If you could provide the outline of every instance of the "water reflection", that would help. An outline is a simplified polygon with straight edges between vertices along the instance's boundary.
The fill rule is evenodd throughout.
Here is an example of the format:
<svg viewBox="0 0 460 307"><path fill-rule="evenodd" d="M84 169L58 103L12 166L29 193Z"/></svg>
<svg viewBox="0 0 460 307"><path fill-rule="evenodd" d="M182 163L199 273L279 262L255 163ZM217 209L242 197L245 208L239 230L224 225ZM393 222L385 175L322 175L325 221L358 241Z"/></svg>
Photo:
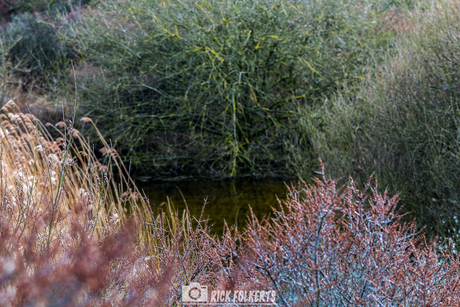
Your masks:
<svg viewBox="0 0 460 307"><path fill-rule="evenodd" d="M271 207L278 207L277 197L282 200L286 198L287 189L284 181L253 181L249 182L195 182L153 183L139 186L147 195L154 210L158 210L169 198L177 209L181 212L188 206L192 215L199 217L206 198L207 204L204 211L204 218L208 217L214 225L213 230L220 234L222 231L225 220L229 224L237 224L239 228L245 226L250 206L258 217L264 216L272 212Z"/></svg>

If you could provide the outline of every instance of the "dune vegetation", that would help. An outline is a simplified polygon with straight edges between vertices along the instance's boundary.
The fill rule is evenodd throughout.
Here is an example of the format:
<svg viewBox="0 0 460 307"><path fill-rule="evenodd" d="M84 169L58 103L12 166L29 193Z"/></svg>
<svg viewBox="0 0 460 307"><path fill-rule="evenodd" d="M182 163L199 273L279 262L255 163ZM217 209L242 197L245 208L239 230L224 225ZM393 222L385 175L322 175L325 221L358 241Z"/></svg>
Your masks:
<svg viewBox="0 0 460 307"><path fill-rule="evenodd" d="M275 290L278 304L282 306L346 306L350 304L368 306L432 305L451 306L459 304L459 261L449 246L426 242L413 224L400 224L401 216L395 213L398 198L381 195L369 182L363 192L359 191L352 180L341 189L334 180L327 180L324 175L311 186L304 183L291 187L289 195L271 220L260 220L252 214L248 218L248 227L242 231L227 227L221 237L210 235L209 221L191 217L186 210L181 216L172 209L155 216L148 204L126 177L117 183L113 180L113 168L122 166L118 156L112 147L104 150L109 165L101 165L70 120L57 123L61 136L55 139L48 134L45 126L32 115L19 112L12 100L2 108L0 171L0 304L7 306L183 306L182 286L195 282L220 290Z"/></svg>
<svg viewBox="0 0 460 307"><path fill-rule="evenodd" d="M182 287L197 281L213 290L274 290L279 306L459 306L459 162L459 91L460 3L456 0L395 1L205 0L156 0L64 1L19 0L0 2L0 306L184 306ZM157 180L190 178L212 180L237 180L243 178L298 178L300 184L288 187L289 194L268 219L249 214L245 228L226 226L223 233L215 235L208 219L176 211L172 205L154 209L132 179L138 176Z"/></svg>

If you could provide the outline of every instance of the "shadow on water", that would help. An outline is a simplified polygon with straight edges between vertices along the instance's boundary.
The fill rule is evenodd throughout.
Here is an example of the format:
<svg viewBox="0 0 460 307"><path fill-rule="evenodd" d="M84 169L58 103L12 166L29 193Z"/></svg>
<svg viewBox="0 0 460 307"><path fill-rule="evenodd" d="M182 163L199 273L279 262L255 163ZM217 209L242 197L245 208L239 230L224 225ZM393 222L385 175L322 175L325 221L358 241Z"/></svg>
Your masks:
<svg viewBox="0 0 460 307"><path fill-rule="evenodd" d="M161 208L166 211L165 204L169 198L177 210L181 213L188 205L191 215L198 218L206 199L207 203L204 212L204 218L209 218L215 232L221 235L225 221L230 225L237 224L239 229L243 228L246 224L249 213L249 208L252 208L257 217L261 218L272 213L272 207L279 208L278 199L285 200L287 192L286 184L291 184L290 182L280 181L251 181L249 182L168 182L161 183L139 184L139 188L144 191L149 199L154 211L161 210Z"/></svg>

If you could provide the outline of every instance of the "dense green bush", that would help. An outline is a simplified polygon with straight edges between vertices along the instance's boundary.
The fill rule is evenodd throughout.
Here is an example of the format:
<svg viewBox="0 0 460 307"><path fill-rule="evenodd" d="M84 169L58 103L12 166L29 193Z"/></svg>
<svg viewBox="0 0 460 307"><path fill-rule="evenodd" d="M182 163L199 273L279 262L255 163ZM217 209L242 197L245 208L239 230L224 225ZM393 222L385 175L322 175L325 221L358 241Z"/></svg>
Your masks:
<svg viewBox="0 0 460 307"><path fill-rule="evenodd" d="M426 226L429 233L445 236L457 236L459 228L460 202L459 186L460 178L460 93L459 89L460 71L460 13L457 0L426 5L413 11L406 21L397 26L403 32L397 39L395 49L389 54L386 63L366 81L360 94L353 100L338 96L322 113L327 129L317 134L316 143L331 170L340 176L351 174L360 175L364 181L373 171L381 186L388 188L392 193L400 193L405 209L416 216L420 226Z"/></svg>
<svg viewBox="0 0 460 307"><path fill-rule="evenodd" d="M153 0L138 1L116 1L102 2L93 10L89 10L64 36L79 48L82 63L76 68L81 109L95 120L109 138L115 141L134 166L142 166L143 171L153 171L155 177L188 175L221 178L241 176L294 176L293 161L300 161L309 166L317 161L309 135L299 128L299 106L317 106L338 89L351 93L355 91L366 65L388 36L381 30L385 19L381 16L390 3L365 1L316 1L246 0L242 1L212 0L193 1L177 0L165 2Z"/></svg>
<svg viewBox="0 0 460 307"><path fill-rule="evenodd" d="M12 21L1 31L1 38L9 47L5 58L15 65L15 74L22 76L23 83L27 83L32 80L34 81L45 76L55 77L59 70L64 70L67 59L73 58L70 47L61 41L58 35L58 29L54 24L39 16L28 13L24 13L13 17Z"/></svg>

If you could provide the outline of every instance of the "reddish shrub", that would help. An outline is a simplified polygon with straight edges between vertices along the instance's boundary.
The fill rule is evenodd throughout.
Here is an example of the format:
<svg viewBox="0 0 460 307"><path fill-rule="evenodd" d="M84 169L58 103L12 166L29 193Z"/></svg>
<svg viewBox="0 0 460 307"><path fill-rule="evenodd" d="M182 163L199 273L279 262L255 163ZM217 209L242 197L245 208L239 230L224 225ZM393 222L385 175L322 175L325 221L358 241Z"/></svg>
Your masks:
<svg viewBox="0 0 460 307"><path fill-rule="evenodd" d="M400 215L395 212L397 196L390 198L386 193L382 195L368 183L364 191L359 191L351 178L348 185L341 189L336 188L337 181L327 180L323 176L322 180L317 179L314 186L308 186L304 183L295 188L291 188L288 199L281 205L281 211L274 211L274 218L260 221L252 214L249 226L244 236L245 244L244 252L246 268L252 268L253 273L273 286L279 293L281 303L285 306L295 305L336 306L455 306L460 305L459 276L459 260L449 251L440 252L438 242L428 243L417 233L413 224L402 224Z"/></svg>

